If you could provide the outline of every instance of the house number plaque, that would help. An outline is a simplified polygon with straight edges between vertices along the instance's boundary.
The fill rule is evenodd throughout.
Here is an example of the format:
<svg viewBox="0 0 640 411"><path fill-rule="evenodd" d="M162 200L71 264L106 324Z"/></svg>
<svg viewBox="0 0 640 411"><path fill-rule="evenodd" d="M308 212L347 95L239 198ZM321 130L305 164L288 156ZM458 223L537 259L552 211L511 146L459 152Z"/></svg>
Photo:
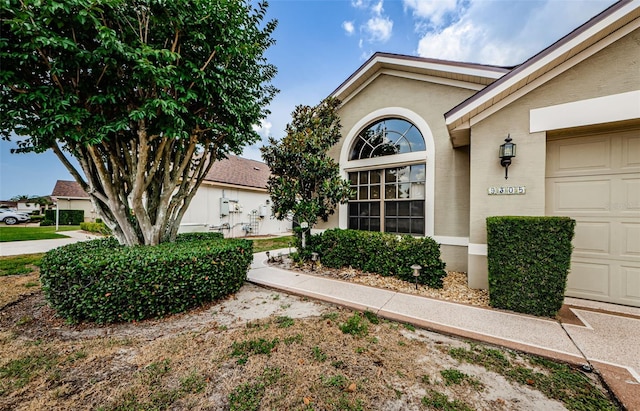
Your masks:
<svg viewBox="0 0 640 411"><path fill-rule="evenodd" d="M522 195L526 194L526 186L508 186L506 187L488 187L488 195Z"/></svg>

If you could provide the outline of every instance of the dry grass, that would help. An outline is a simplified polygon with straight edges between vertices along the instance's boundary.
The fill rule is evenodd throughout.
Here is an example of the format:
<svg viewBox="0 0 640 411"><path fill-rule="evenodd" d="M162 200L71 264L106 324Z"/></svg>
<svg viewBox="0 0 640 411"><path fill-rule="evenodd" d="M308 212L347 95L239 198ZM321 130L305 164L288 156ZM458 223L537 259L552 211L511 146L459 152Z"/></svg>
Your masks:
<svg viewBox="0 0 640 411"><path fill-rule="evenodd" d="M547 398L539 391L544 388L513 382L482 365L461 362L450 354L453 350L486 350L483 345L477 345L378 318L372 314L358 313L246 284L238 294L226 300L192 312L159 320L99 327L89 324L74 327L64 324L45 304L41 292L22 298L0 310L0 410L86 409L109 410L171 409L176 410L406 410L434 409L469 410L564 409L559 402ZM525 356L501 349L499 354L516 366L540 373L550 372ZM0 295L28 277L10 276L17 283L0 285ZM592 393L605 392L598 380L591 376ZM605 404L615 409L613 401L605 400ZM585 379L577 370L575 378Z"/></svg>

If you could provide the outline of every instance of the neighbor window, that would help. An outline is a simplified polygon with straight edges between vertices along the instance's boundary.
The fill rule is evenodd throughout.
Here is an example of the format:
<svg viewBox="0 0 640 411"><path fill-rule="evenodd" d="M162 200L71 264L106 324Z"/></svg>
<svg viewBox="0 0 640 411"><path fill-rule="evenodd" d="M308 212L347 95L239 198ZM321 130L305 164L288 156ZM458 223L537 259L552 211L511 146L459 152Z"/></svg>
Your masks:
<svg viewBox="0 0 640 411"><path fill-rule="evenodd" d="M348 203L348 228L353 229L404 234L425 235L425 190L426 168L424 163L390 167L384 167L384 159L380 158L381 166L367 170L348 172L353 194ZM419 130L412 124L404 120L393 118L376 122L360 133L351 149L350 160L357 160L376 157L381 157L418 151L425 151L425 142Z"/></svg>

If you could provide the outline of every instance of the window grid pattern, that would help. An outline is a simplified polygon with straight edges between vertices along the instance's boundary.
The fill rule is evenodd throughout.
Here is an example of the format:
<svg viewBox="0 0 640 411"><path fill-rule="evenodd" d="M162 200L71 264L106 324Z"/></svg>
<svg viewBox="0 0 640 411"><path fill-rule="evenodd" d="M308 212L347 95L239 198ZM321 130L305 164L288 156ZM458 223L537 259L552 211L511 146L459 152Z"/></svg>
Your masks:
<svg viewBox="0 0 640 411"><path fill-rule="evenodd" d="M350 153L349 160L355 160L386 156L426 150L424 139L418 129L408 121L396 118L380 120L361 132L353 145Z"/></svg>

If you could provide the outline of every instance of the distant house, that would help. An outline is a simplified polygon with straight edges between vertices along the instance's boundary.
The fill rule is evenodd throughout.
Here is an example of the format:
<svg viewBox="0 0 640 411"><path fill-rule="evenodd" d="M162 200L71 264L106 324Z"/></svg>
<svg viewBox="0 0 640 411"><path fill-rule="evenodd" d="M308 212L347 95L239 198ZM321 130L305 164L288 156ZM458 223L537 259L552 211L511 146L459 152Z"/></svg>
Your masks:
<svg viewBox="0 0 640 411"><path fill-rule="evenodd" d="M89 196L76 181L72 181L58 180L51 195L52 199L57 205L59 210L84 210L84 221L94 221L98 217Z"/></svg>
<svg viewBox="0 0 640 411"><path fill-rule="evenodd" d="M220 160L213 165L193 199L181 222L180 232L219 231L227 237L240 237L250 235L263 235L285 233L291 229L291 221L279 221L271 218L271 201L266 189L267 182L270 175L269 167L261 162L230 155L228 159ZM58 201L59 209L85 209L85 221L94 221L97 216L88 195L77 182L58 180L52 194Z"/></svg>
<svg viewBox="0 0 640 411"><path fill-rule="evenodd" d="M200 231L204 229L219 230L229 237L238 237L248 235L259 235L283 233L291 230L291 221L278 221L271 217L271 200L266 189L267 182L270 175L270 170L266 164L258 161L246 159L237 156L229 155L227 159L215 162L192 201L182 221L181 232L190 231Z"/></svg>
<svg viewBox="0 0 640 411"><path fill-rule="evenodd" d="M9 209L17 209L17 203L16 201L12 201L0 200L0 208Z"/></svg>

